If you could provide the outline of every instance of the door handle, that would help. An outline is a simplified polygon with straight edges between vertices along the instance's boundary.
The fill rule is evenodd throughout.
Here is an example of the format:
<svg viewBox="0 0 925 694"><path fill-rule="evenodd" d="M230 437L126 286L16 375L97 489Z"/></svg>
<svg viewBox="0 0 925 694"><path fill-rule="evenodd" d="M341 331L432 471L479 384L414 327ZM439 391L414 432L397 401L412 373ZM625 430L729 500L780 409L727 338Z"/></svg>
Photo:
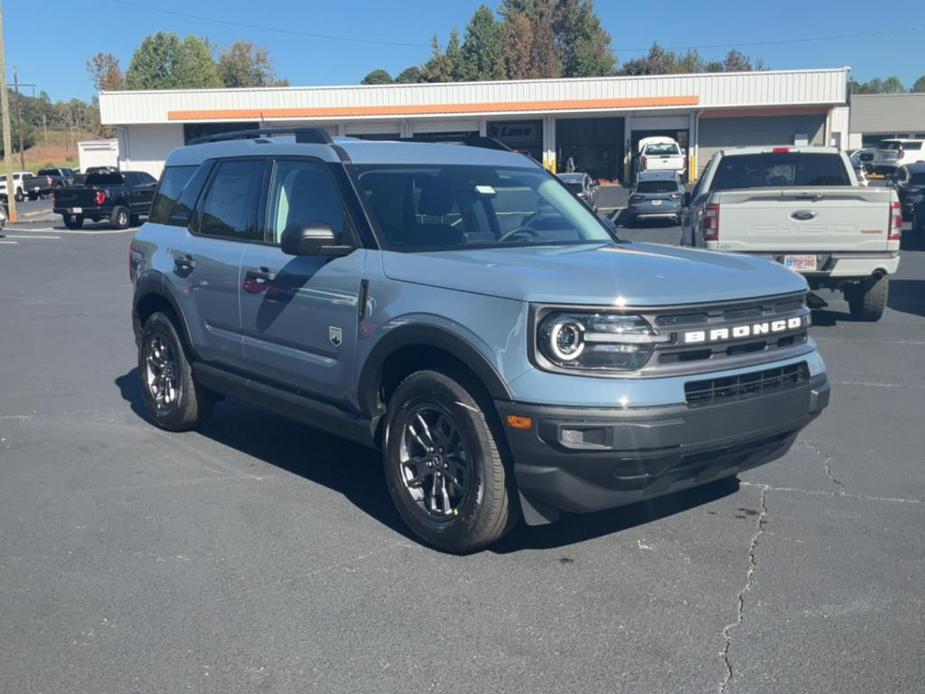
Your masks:
<svg viewBox="0 0 925 694"><path fill-rule="evenodd" d="M195 268L196 263L193 257L187 254L174 257L175 269L179 275L188 274Z"/></svg>
<svg viewBox="0 0 925 694"><path fill-rule="evenodd" d="M254 268L246 270L243 285L244 290L250 293L260 293L266 291L267 287L276 279L276 273L271 271L266 267Z"/></svg>

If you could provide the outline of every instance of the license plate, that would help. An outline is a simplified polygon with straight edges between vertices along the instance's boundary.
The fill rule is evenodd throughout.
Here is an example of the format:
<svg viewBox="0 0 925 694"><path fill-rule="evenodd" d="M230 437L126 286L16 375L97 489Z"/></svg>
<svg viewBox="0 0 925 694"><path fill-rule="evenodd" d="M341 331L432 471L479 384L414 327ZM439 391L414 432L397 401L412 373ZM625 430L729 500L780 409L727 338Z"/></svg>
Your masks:
<svg viewBox="0 0 925 694"><path fill-rule="evenodd" d="M796 271L816 271L817 267L817 257L814 255L786 255L784 258L784 263L787 268Z"/></svg>
<svg viewBox="0 0 925 694"><path fill-rule="evenodd" d="M660 206L662 203L662 201L660 200L653 200L651 201L653 206Z"/></svg>
<svg viewBox="0 0 925 694"><path fill-rule="evenodd" d="M74 207L69 210L71 214L80 214L83 212L82 207Z"/></svg>

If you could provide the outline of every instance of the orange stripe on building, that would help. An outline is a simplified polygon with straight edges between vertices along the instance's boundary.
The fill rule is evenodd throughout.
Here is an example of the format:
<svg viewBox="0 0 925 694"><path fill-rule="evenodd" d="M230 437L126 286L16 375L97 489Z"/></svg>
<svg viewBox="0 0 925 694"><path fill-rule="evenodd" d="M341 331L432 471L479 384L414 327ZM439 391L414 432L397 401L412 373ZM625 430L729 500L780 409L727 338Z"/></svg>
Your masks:
<svg viewBox="0 0 925 694"><path fill-rule="evenodd" d="M731 109L724 109L704 111L700 117L701 119L722 118L791 116L802 115L828 115L828 107L811 107L757 108Z"/></svg>
<svg viewBox="0 0 925 694"><path fill-rule="evenodd" d="M583 111L646 108L695 106L699 104L699 96L671 96L634 98L494 103L359 106L337 107L244 109L189 110L168 111L168 121L265 119L276 118L323 118L381 116L448 115L480 113L547 111Z"/></svg>

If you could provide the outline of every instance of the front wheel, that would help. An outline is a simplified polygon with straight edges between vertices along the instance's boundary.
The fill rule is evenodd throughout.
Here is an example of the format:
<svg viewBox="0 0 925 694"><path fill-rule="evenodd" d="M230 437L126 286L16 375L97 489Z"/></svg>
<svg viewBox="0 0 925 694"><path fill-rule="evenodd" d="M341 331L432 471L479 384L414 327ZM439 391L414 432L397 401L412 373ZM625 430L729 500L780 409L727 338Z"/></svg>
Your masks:
<svg viewBox="0 0 925 694"><path fill-rule="evenodd" d="M143 327L138 355L138 365L144 402L147 413L157 426L170 431L185 431L196 427L209 416L214 400L209 393L198 387L194 381L191 366L174 323L166 313L156 312L148 318Z"/></svg>
<svg viewBox="0 0 925 694"><path fill-rule="evenodd" d="M128 209L123 206L117 206L112 211L110 219L112 225L117 229L125 229L129 227L131 217Z"/></svg>
<svg viewBox="0 0 925 694"><path fill-rule="evenodd" d="M23 202L25 198L25 196L22 191L16 191L14 195L16 202Z"/></svg>
<svg viewBox="0 0 925 694"><path fill-rule="evenodd" d="M887 275L876 275L862 281L848 290L847 295L851 316L857 320L874 322L880 319L888 303L889 280Z"/></svg>
<svg viewBox="0 0 925 694"><path fill-rule="evenodd" d="M457 380L436 371L420 371L405 378L389 401L386 440L383 457L385 475L391 497L404 521L425 542L445 551L460 553L482 548L504 537L520 516L512 498L510 473L503 461L498 440L489 423L490 416L472 393Z"/></svg>

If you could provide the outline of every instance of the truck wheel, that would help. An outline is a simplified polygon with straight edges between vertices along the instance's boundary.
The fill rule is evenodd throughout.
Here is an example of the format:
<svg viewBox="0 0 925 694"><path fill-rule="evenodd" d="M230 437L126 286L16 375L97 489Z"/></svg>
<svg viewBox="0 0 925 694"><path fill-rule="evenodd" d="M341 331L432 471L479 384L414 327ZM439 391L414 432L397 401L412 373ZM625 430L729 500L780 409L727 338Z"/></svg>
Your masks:
<svg viewBox="0 0 925 694"><path fill-rule="evenodd" d="M497 436L492 430L486 412L470 391L453 378L435 371L420 371L406 378L398 387L389 402L386 435L383 457L385 475L390 494L403 520L425 542L444 551L459 553L475 550L491 544L505 535L519 519L519 509L514 504L509 486L512 478L502 458Z"/></svg>
<svg viewBox="0 0 925 694"><path fill-rule="evenodd" d="M84 218L82 215L64 215L64 223L67 228L73 230L79 230L83 226Z"/></svg>
<svg viewBox="0 0 925 694"><path fill-rule="evenodd" d="M17 190L14 194L14 199L15 197L16 202L23 202L25 198L25 196L21 190Z"/></svg>
<svg viewBox="0 0 925 694"><path fill-rule="evenodd" d="M139 225L140 223L140 215L136 215L132 214L134 215L130 215L130 226L135 227Z"/></svg>
<svg viewBox="0 0 925 694"><path fill-rule="evenodd" d="M887 305L889 282L888 275L876 275L862 281L856 286L851 288L848 294L849 305L851 316L857 320L866 321L876 321L880 319Z"/></svg>
<svg viewBox="0 0 925 694"><path fill-rule="evenodd" d="M138 364L144 402L147 413L157 426L170 431L184 431L194 428L208 418L215 400L210 394L196 385L193 378L192 369L175 325L167 313L155 312L147 320L142 331L138 356Z"/></svg>
<svg viewBox="0 0 925 694"><path fill-rule="evenodd" d="M128 228L130 221L130 214L128 209L123 206L116 206L113 210L110 217L111 224L118 229L124 229Z"/></svg>

